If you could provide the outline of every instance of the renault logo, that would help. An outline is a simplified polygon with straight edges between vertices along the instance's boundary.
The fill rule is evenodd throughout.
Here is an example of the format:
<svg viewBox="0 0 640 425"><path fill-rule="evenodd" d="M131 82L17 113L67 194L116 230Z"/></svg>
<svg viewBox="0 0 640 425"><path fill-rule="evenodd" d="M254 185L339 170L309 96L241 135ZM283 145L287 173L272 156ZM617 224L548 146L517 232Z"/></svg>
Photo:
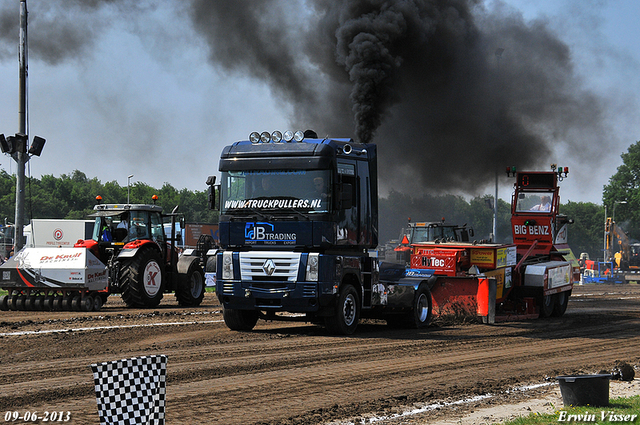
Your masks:
<svg viewBox="0 0 640 425"><path fill-rule="evenodd" d="M273 274L276 268L274 261L271 259L269 259L264 262L262 268L267 275L270 276Z"/></svg>

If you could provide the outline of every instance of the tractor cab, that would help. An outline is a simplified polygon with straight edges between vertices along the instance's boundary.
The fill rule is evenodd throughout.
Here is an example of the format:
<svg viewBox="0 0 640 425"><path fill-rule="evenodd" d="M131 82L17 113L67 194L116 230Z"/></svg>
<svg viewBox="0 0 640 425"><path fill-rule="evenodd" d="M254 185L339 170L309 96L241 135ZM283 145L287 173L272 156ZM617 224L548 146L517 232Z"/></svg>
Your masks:
<svg viewBox="0 0 640 425"><path fill-rule="evenodd" d="M106 263L110 257L118 254L124 248L137 248L140 244L150 241L155 242L165 258L167 254L167 241L164 231L162 207L156 205L142 204L99 204L94 207L95 212L89 216L95 218L92 240L78 241L76 247L83 246L89 249L102 261Z"/></svg>

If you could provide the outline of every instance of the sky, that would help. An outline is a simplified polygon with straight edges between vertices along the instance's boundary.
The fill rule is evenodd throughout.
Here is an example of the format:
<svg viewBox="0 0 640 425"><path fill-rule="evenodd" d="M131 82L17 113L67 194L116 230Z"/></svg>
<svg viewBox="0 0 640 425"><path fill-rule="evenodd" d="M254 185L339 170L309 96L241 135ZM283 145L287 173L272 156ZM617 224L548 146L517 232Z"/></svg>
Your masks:
<svg viewBox="0 0 640 425"><path fill-rule="evenodd" d="M444 8L430 1L332 0L173 1L131 0L29 0L28 133L47 139L42 155L29 160L26 173L31 176L71 174L75 169L103 182L117 181L124 188L130 180L160 187L167 183L178 189L204 190L208 175L218 175L218 160L223 147L238 140L246 140L250 132L312 128L321 136L349 137L378 144L381 194L394 190L414 195L452 193L467 197L493 194L497 175L500 197L509 202L513 183L503 171L508 166L544 171L553 163L570 168L569 177L562 182L561 201L602 203L602 190L621 163L620 155L639 139L640 48L637 21L640 16L640 2L632 0L476 0L453 0ZM0 131L8 136L18 132L18 79L19 0L3 0L0 7ZM6 154L0 158L0 168L14 174L16 163Z"/></svg>

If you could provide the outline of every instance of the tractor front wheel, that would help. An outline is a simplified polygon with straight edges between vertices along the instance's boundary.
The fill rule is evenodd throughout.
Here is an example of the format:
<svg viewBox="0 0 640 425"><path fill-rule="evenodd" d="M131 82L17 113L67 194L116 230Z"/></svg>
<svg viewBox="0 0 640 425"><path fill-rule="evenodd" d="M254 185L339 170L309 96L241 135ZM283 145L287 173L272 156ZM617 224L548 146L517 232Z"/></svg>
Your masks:
<svg viewBox="0 0 640 425"><path fill-rule="evenodd" d="M163 297L163 269L161 259L159 253L151 248L141 248L133 259L122 263L122 269L120 275L120 288L122 288L122 298L128 307L155 307L159 304Z"/></svg>
<svg viewBox="0 0 640 425"><path fill-rule="evenodd" d="M179 277L179 281L175 295L180 306L188 307L192 307L200 305L204 297L205 289L205 283L204 274L198 261L193 261L190 265L186 274L181 274Z"/></svg>

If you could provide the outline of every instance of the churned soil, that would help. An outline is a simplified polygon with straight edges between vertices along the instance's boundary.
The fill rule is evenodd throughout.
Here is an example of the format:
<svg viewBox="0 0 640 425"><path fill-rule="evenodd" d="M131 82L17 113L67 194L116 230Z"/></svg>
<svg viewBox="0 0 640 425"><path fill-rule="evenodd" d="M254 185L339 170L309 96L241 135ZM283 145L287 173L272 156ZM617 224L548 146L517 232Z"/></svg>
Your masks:
<svg viewBox="0 0 640 425"><path fill-rule="evenodd" d="M353 336L332 336L323 328L308 323L260 321L252 332L236 332L226 329L216 296L208 292L201 306L194 308L180 308L172 295L166 295L161 305L152 310L127 309L117 296L112 296L100 312L0 312L0 422L6 412L51 411L70 412L71 424L99 424L91 364L153 354L167 355L166 424L339 424L358 423L403 424L479 424L496 422L532 412L553 411L563 407L555 377L559 375L590 374L612 369L618 360L637 367L640 363L640 284L575 286L565 316L558 318L505 322L488 325L477 323L449 323L437 320L427 329L409 330L391 328L381 321L363 321ZM630 382L611 381L611 394L638 394L638 379Z"/></svg>

